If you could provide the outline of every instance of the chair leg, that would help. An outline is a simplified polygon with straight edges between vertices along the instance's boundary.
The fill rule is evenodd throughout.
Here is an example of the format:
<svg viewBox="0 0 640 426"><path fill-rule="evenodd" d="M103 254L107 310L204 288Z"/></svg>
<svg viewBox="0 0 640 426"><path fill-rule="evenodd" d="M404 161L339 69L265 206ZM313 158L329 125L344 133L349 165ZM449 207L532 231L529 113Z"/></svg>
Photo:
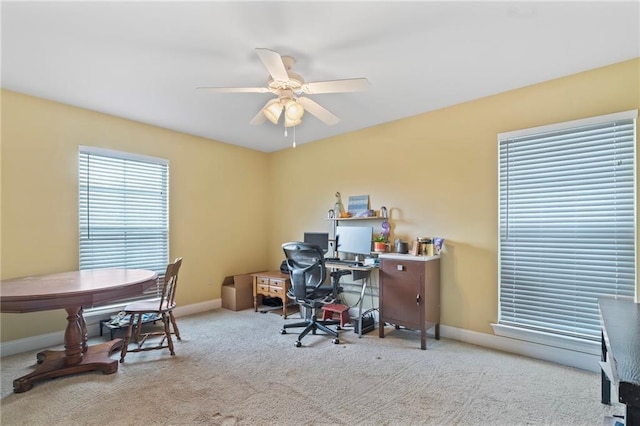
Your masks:
<svg viewBox="0 0 640 426"><path fill-rule="evenodd" d="M336 338L340 337L339 336L338 331L330 329L327 325L339 325L339 320L329 320L320 322L320 321L311 320L307 322L304 330L299 334L298 339L299 343L307 334L311 333L315 335L317 330L320 330ZM292 324L289 326L303 325L301 322L297 324Z"/></svg>
<svg viewBox="0 0 640 426"><path fill-rule="evenodd" d="M124 363L125 357L127 353L128 347L131 337L134 324L134 319L135 315L132 314L130 317L129 324L127 328L127 332L125 337L121 351L120 363Z"/></svg>
<svg viewBox="0 0 640 426"><path fill-rule="evenodd" d="M166 313L163 313L162 316L163 325L164 325L165 334L170 352L170 353L173 357L175 354L173 342L171 336L171 332L169 324L170 320Z"/></svg>
<svg viewBox="0 0 640 426"><path fill-rule="evenodd" d="M175 318L172 311L170 311L169 314L170 319L173 327L174 333L179 341L181 339L180 335Z"/></svg>
<svg viewBox="0 0 640 426"><path fill-rule="evenodd" d="M315 327L314 323L309 323L305 329L299 334L298 338L298 342L300 342L309 332L314 331L315 331Z"/></svg>
<svg viewBox="0 0 640 426"><path fill-rule="evenodd" d="M337 325L339 328L341 321L337 319L316 320L317 309L312 309L308 320L301 322L284 324L280 334L286 334L286 329L297 327L305 327L299 335L296 344L297 347L301 346L301 341L308 333L316 334L317 330L320 330L329 335L334 337L333 343L339 343L339 334L337 330L333 330L328 327L330 325Z"/></svg>
<svg viewBox="0 0 640 426"><path fill-rule="evenodd" d="M331 335L335 337L338 337L338 332L329 328L324 324L318 322L314 324L317 328L325 332L326 333Z"/></svg>
<svg viewBox="0 0 640 426"><path fill-rule="evenodd" d="M142 325L142 314L138 314L137 316L136 333L135 342L137 342L140 346L141 344L141 340L140 340ZM130 320L130 321L135 322L136 315L132 314Z"/></svg>
<svg viewBox="0 0 640 426"><path fill-rule="evenodd" d="M308 323L310 322L306 321L305 322L289 323L283 325L283 329L293 328L306 327L310 324Z"/></svg>

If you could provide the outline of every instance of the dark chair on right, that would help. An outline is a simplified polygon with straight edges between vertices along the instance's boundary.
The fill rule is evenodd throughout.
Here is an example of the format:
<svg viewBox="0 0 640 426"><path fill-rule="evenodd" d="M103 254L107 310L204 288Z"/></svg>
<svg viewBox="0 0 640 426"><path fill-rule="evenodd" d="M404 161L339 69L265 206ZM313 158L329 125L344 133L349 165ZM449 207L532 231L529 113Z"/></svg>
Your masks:
<svg viewBox="0 0 640 426"><path fill-rule="evenodd" d="M340 320L317 320L318 309L328 304L334 303L337 299L339 289L338 284L340 276L332 277L331 285L325 285L327 274L323 252L319 246L301 242L289 242L282 245L291 279L291 288L287 296L299 305L301 316L305 318L304 322L284 324L280 334L287 334L287 329L297 327L304 327L295 344L296 348L302 346L301 341L310 331L313 335L320 330L333 337L333 344L339 344L338 331L340 327ZM330 325L336 325L336 330L329 328Z"/></svg>

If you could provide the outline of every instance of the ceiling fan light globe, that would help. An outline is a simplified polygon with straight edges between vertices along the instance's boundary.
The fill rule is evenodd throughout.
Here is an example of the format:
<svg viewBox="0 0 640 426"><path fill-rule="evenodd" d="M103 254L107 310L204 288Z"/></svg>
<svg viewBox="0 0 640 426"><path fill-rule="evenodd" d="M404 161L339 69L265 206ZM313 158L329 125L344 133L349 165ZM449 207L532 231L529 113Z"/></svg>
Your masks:
<svg viewBox="0 0 640 426"><path fill-rule="evenodd" d="M278 99L274 99L269 102L263 109L263 113L267 118L270 121L275 124L277 124L280 116L282 112L283 107Z"/></svg>
<svg viewBox="0 0 640 426"><path fill-rule="evenodd" d="M301 124L301 119L293 120L289 119L285 113L285 127L289 127L296 126L300 124Z"/></svg>
<svg viewBox="0 0 640 426"><path fill-rule="evenodd" d="M285 103L285 117L292 121L300 120L304 113L304 108L297 101L290 100Z"/></svg>

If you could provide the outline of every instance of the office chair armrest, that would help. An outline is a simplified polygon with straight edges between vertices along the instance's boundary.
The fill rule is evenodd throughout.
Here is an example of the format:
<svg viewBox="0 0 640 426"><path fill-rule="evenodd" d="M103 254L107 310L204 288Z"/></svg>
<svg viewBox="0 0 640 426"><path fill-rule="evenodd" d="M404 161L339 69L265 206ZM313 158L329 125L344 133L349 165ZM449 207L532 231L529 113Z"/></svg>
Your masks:
<svg viewBox="0 0 640 426"><path fill-rule="evenodd" d="M351 271L350 270L342 269L337 269L339 270L332 271L330 274L332 281L333 294L334 300L338 300L338 295L340 291L342 288L339 286L340 278L345 275L350 275Z"/></svg>

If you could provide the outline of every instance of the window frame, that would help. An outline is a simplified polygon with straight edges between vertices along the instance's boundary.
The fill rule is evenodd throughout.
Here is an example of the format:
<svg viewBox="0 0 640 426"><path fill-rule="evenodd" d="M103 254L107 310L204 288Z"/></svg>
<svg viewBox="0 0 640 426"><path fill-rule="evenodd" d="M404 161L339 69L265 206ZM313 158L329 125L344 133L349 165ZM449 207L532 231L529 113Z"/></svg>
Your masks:
<svg viewBox="0 0 640 426"><path fill-rule="evenodd" d="M79 270L106 267L149 269L158 273L158 281L156 286L149 289L140 296L118 300L107 305L84 307L88 312L120 308L130 301L157 297L169 259L170 225L169 196L170 178L169 161L161 158L91 146L78 145L78 216ZM91 240L87 238L91 227L90 202L93 192L95 207L101 213L105 213L100 218L103 224L101 230L107 229L120 231L125 235L138 232L139 237L118 239L118 243L132 246L140 241L143 247L127 251L131 253L142 253L141 257L124 255L109 261L88 252L92 246ZM97 191L90 191L89 180L91 172L88 162L92 156L104 163L93 170L94 174L112 170L125 173L125 169L134 171L127 175L127 182L111 183L108 191L104 185L113 177L121 177L114 173L105 178L97 185L103 184ZM132 213L128 219L127 214L108 207L111 201L119 202L131 209ZM122 249L106 249L96 242L94 250L107 258ZM148 255L144 253L145 239L152 243L158 254ZM144 202L149 202L156 214L146 213L147 207L142 208L135 203L145 197ZM102 235L102 239L111 241L113 233L106 230ZM149 223L151 219L157 230L139 225ZM107 218L118 223L124 226L112 225L105 225ZM128 180L132 178L141 186L134 190L135 186ZM146 168L151 172L148 180L144 178ZM96 201L101 195L108 197L107 201ZM160 248L151 242L160 240ZM150 185L155 192L147 189L144 185ZM107 164L113 160L113 165ZM83 171L83 165L88 168ZM133 215L142 215L137 218Z"/></svg>
<svg viewBox="0 0 640 426"><path fill-rule="evenodd" d="M503 163L501 156L501 143L507 140L520 138L543 133L564 131L592 125L617 122L621 120L634 120L632 125L633 131L633 174L632 178L633 184L633 258L634 278L633 290L635 301L638 297L637 280L637 194L636 186L637 172L637 109L616 113L525 129L502 133L498 134L498 257L498 322L492 325L495 334L500 336L507 337L594 354L599 354L599 344L597 339L562 334L541 329L531 328L503 321L502 290L503 258L502 235L501 236L503 222L502 213L503 206L501 182L501 167Z"/></svg>

